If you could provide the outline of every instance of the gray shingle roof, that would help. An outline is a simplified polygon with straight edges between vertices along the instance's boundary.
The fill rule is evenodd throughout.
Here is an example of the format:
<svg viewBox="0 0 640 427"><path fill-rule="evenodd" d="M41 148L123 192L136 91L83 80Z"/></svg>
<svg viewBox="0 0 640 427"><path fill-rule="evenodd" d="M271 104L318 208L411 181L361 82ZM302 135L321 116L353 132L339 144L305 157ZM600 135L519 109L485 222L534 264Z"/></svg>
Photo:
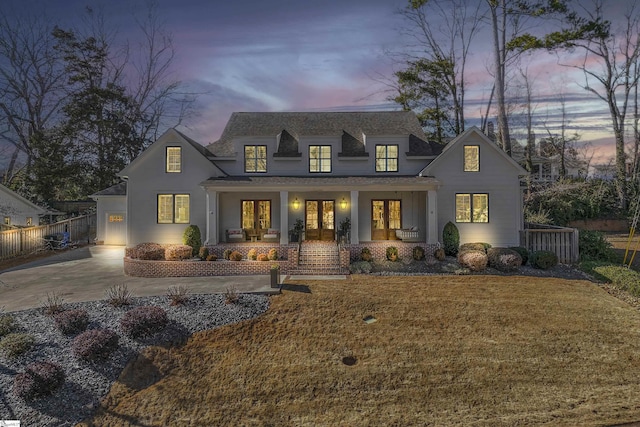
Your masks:
<svg viewBox="0 0 640 427"><path fill-rule="evenodd" d="M117 184L97 192L90 196L123 196L127 194L127 182L121 182Z"/></svg>
<svg viewBox="0 0 640 427"><path fill-rule="evenodd" d="M275 137L285 129L297 142L302 136L328 136L341 137L344 131L363 144L363 134L368 136L385 135L408 135L412 134L426 142L426 137L414 112L396 111L385 112L237 112L232 114L219 140L206 147L214 154L218 156L224 156L233 155L233 139L242 136L270 136Z"/></svg>

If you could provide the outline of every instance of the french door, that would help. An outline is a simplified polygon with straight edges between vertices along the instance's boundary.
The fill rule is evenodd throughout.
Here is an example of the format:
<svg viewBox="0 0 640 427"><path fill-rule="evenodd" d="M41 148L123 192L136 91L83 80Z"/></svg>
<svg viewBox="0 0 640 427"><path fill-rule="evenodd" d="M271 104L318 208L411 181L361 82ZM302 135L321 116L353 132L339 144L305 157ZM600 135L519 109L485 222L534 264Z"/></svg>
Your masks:
<svg viewBox="0 0 640 427"><path fill-rule="evenodd" d="M372 200L372 215L371 222L372 226L371 237L372 240L385 240L396 239L395 230L401 228L401 204L400 200Z"/></svg>
<svg viewBox="0 0 640 427"><path fill-rule="evenodd" d="M335 240L335 200L305 200L305 240L312 240L331 241Z"/></svg>
<svg viewBox="0 0 640 427"><path fill-rule="evenodd" d="M266 229L271 227L271 200L242 200L242 228L247 229Z"/></svg>

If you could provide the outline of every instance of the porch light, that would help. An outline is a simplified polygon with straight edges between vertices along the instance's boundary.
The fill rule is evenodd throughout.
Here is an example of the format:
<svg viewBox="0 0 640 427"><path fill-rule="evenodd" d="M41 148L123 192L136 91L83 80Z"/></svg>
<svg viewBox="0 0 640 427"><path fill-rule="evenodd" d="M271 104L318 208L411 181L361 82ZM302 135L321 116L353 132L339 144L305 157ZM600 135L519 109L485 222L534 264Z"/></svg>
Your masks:
<svg viewBox="0 0 640 427"><path fill-rule="evenodd" d="M345 210L347 206L347 202L343 196L341 203L340 201L340 205L341 209Z"/></svg>
<svg viewBox="0 0 640 427"><path fill-rule="evenodd" d="M300 204L297 197L296 197L294 201L293 202L293 206L294 210L298 210L298 209L300 206Z"/></svg>

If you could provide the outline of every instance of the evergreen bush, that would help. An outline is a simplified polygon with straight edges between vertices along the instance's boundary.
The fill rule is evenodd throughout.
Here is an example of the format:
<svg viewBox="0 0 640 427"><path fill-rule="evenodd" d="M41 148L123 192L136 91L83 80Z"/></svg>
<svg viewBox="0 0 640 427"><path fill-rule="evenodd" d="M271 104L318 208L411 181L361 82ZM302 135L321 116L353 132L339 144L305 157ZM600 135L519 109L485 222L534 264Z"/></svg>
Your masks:
<svg viewBox="0 0 640 427"><path fill-rule="evenodd" d="M558 264L558 258L556 254L550 251L540 250L542 251L535 251L531 252L529 260L530 264L534 267L540 269L548 269L553 267Z"/></svg>
<svg viewBox="0 0 640 427"><path fill-rule="evenodd" d="M199 252L202 245L201 233L198 225L191 225L187 226L183 234L183 244L192 247L192 252L191 256L196 256Z"/></svg>
<svg viewBox="0 0 640 427"><path fill-rule="evenodd" d="M74 335L86 330L89 323L89 316L86 310L82 309L70 309L65 311L55 314L53 318L58 329L65 335Z"/></svg>
<svg viewBox="0 0 640 427"><path fill-rule="evenodd" d="M54 363L43 361L28 364L23 373L17 374L14 380L13 390L16 395L26 400L30 400L39 397L49 395L62 386L65 380L65 375L63 369L58 365Z"/></svg>
<svg viewBox="0 0 640 427"><path fill-rule="evenodd" d="M522 260L522 264L520 265L526 265L528 261L529 257L529 252L526 248L518 246L514 246L516 247L509 247L509 249L516 251L520 256Z"/></svg>
<svg viewBox="0 0 640 427"><path fill-rule="evenodd" d="M164 329L168 322L166 311L160 307L154 306L141 306L132 309L125 313L120 320L120 326L123 332L128 336L132 338L137 338L150 336Z"/></svg>
<svg viewBox="0 0 640 427"><path fill-rule="evenodd" d="M522 259L518 252L507 248L489 248L487 251L488 262L489 266L503 272L510 272L517 271L522 264Z"/></svg>
<svg viewBox="0 0 640 427"><path fill-rule="evenodd" d="M35 343L35 339L32 335L24 333L18 333L14 332L4 336L0 342L0 351L10 358L17 358L32 349Z"/></svg>
<svg viewBox="0 0 640 427"><path fill-rule="evenodd" d="M268 259L273 261L278 259L278 254L277 249L273 248L271 248L268 252Z"/></svg>
<svg viewBox="0 0 640 427"><path fill-rule="evenodd" d="M257 249L253 248L249 250L247 254L247 259L250 260L256 260L257 258Z"/></svg>
<svg viewBox="0 0 640 427"><path fill-rule="evenodd" d="M458 228L452 222L448 222L444 227L443 232L443 244L446 255L451 256L457 256L458 250L460 243L460 238Z"/></svg>
<svg viewBox="0 0 640 427"><path fill-rule="evenodd" d="M191 246L187 245L171 245L167 247L166 246L164 259L168 261L178 261L190 259L193 255L193 250Z"/></svg>
<svg viewBox="0 0 640 427"><path fill-rule="evenodd" d="M118 348L118 343L119 339L117 334L113 331L108 329L93 329L84 332L75 337L72 343L72 351L74 355L80 359L87 360L105 359Z"/></svg>
<svg viewBox="0 0 640 427"><path fill-rule="evenodd" d="M488 263L488 259L487 255L484 251L474 250L470 250L466 251L457 253L457 259L459 264L463 267L467 268L472 271L482 271L486 269Z"/></svg>
<svg viewBox="0 0 640 427"><path fill-rule="evenodd" d="M372 255L370 249L366 247L363 247L361 251L360 257L362 261L370 262L372 259Z"/></svg>
<svg viewBox="0 0 640 427"><path fill-rule="evenodd" d="M412 253L413 259L419 261L424 259L425 257L425 250L423 247L419 246L415 246L412 251Z"/></svg>
<svg viewBox="0 0 640 427"><path fill-rule="evenodd" d="M208 248L206 246L202 246L199 251L198 253L198 257L202 260L207 260L207 257L210 255L209 252Z"/></svg>
<svg viewBox="0 0 640 427"><path fill-rule="evenodd" d="M394 246L390 246L386 248L386 258L390 261L394 262L398 260L399 252L398 253L398 248Z"/></svg>

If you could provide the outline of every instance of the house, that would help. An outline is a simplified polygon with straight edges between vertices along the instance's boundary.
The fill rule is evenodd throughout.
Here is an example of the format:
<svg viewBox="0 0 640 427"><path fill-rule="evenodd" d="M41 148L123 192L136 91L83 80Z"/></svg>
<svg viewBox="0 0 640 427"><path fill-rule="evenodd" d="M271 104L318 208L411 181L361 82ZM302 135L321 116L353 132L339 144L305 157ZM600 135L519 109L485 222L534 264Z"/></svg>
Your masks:
<svg viewBox="0 0 640 427"><path fill-rule="evenodd" d="M17 193L0 184L0 216L2 219L2 223L3 228L9 228L15 226L35 226L40 224L40 217L51 212L31 202Z"/></svg>
<svg viewBox="0 0 640 427"><path fill-rule="evenodd" d="M233 113L219 140L205 147L175 129L170 129L118 174L126 183L93 195L98 202L98 237L105 242L113 241L108 235L113 232L124 233L124 243L129 246L144 242L179 243L188 224L198 224L207 246L268 241L288 246L291 238L290 231L297 219L304 223L303 241L336 242L340 223L349 218L351 225L347 243L353 246L404 239L434 245L441 240L443 226L451 220L459 227L462 242L483 241L499 246L518 245L523 216L520 178L527 172L489 140L478 128L470 128L444 147L427 140L413 112L385 112Z"/></svg>

